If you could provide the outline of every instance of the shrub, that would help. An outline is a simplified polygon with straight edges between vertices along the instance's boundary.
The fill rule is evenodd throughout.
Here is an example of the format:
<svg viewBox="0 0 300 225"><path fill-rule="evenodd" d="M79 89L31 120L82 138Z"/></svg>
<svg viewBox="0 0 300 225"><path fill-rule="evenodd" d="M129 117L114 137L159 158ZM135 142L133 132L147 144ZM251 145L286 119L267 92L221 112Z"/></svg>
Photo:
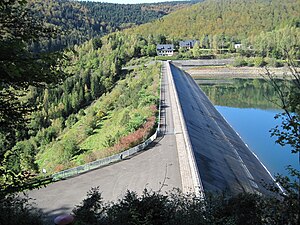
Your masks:
<svg viewBox="0 0 300 225"><path fill-rule="evenodd" d="M267 62L268 66L273 67L282 67L283 65L284 64L280 62L274 58L266 58L266 64Z"/></svg>
<svg viewBox="0 0 300 225"><path fill-rule="evenodd" d="M114 203L107 204L103 203L98 187L88 193L88 198L83 201L82 205L76 207L74 211L77 220L76 225L87 224L119 225L133 224L142 225L146 224L187 225L216 225L220 224L250 225L255 224L259 225L266 224L297 225L299 218L299 201L297 204L297 196L292 196L287 198L293 198L293 205L291 201L286 202L285 198L280 200L278 196L266 197L258 194L246 193L242 193L235 196L231 196L224 193L219 194L215 193L206 193L204 198L197 197L193 194L184 194L179 190L174 190L163 195L160 191L155 192L145 189L139 197L136 192L127 191L126 195L121 199Z"/></svg>
<svg viewBox="0 0 300 225"><path fill-rule="evenodd" d="M1 211L0 220L0 224L3 225L16 225L20 224L25 225L41 225L43 224L41 211L33 207L32 204L29 204L29 198L25 196L26 197L20 198L18 195L15 194L11 195L7 195L6 197L2 198L0 196L0 213Z"/></svg>
<svg viewBox="0 0 300 225"><path fill-rule="evenodd" d="M234 67L238 67L247 66L247 63L244 58L240 57L238 57L234 59L233 65Z"/></svg>
<svg viewBox="0 0 300 225"><path fill-rule="evenodd" d="M136 130L143 125L144 121L145 123L145 118L141 115L136 113L136 114L133 115L129 121L127 126L127 130L130 132L132 132Z"/></svg>
<svg viewBox="0 0 300 225"><path fill-rule="evenodd" d="M105 216L105 212L106 208L103 203L101 194L99 191L99 187L95 187L97 188L92 188L87 194L87 198L83 200L81 204L76 206L73 210L73 212L76 218L76 224L79 225L85 225L83 224L94 225L101 224L101 222L104 218Z"/></svg>
<svg viewBox="0 0 300 225"><path fill-rule="evenodd" d="M69 128L71 128L78 120L75 114L71 114L65 122L65 125Z"/></svg>
<svg viewBox="0 0 300 225"><path fill-rule="evenodd" d="M249 67L253 67L254 65L254 58L248 58L247 63L248 68Z"/></svg>
<svg viewBox="0 0 300 225"><path fill-rule="evenodd" d="M259 67L263 67L267 64L266 63L262 57L255 57L254 60L254 66Z"/></svg>
<svg viewBox="0 0 300 225"><path fill-rule="evenodd" d="M129 123L130 119L130 110L128 109L126 109L121 112L119 122L121 126L125 126Z"/></svg>
<svg viewBox="0 0 300 225"><path fill-rule="evenodd" d="M107 209L107 224L121 225L130 224L167 224L171 220L172 214L172 207L170 207L168 197L156 192L149 191L145 189L142 195L138 196L135 192L128 191L124 197L118 202Z"/></svg>

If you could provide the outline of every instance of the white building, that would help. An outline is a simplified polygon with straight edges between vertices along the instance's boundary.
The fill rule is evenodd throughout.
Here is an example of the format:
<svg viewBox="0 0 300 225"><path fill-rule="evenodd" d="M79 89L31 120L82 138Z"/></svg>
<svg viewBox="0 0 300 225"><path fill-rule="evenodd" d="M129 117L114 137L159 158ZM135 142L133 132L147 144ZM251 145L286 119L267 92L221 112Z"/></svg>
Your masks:
<svg viewBox="0 0 300 225"><path fill-rule="evenodd" d="M157 54L159 56L173 56L174 54L174 45L172 44L158 44L156 48Z"/></svg>

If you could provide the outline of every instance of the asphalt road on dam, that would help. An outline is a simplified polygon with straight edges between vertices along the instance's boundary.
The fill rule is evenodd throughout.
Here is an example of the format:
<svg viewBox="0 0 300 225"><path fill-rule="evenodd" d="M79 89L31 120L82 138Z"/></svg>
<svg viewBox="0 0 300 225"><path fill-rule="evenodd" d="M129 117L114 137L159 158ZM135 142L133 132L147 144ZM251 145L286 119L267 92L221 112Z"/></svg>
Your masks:
<svg viewBox="0 0 300 225"><path fill-rule="evenodd" d="M264 187L264 183L274 183L272 178L266 169L244 143L239 136L225 120L215 108L210 101L195 82L192 77L175 66L171 64L171 69L180 102L194 153L201 180L205 191L214 191L221 192L226 191L233 194L248 191L246 192L270 194Z"/></svg>

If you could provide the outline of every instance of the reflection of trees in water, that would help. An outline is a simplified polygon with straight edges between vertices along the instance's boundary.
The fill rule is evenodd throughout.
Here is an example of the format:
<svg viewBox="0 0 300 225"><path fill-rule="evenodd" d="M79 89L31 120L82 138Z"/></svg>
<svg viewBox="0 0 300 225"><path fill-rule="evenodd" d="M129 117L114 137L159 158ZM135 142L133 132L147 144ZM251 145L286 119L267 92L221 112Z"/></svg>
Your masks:
<svg viewBox="0 0 300 225"><path fill-rule="evenodd" d="M230 83L226 82L221 83L215 82L210 83L212 84L201 84L200 86L201 88L215 105L234 107L243 108L259 108L264 109L277 108L273 102L276 98L274 89L268 82L262 79L233 79L233 82Z"/></svg>

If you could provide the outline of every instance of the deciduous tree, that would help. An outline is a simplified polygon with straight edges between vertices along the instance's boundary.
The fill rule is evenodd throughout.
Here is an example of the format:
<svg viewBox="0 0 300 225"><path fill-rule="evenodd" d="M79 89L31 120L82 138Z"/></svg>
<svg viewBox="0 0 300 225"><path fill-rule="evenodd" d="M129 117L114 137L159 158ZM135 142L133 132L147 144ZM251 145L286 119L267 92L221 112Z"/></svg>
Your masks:
<svg viewBox="0 0 300 225"><path fill-rule="evenodd" d="M32 17L29 10L25 6L26 0L6 0L0 2L0 95L0 132L2 137L5 137L4 143L8 143L7 147L11 147L16 138L16 132L25 126L26 119L34 107L28 102L24 101L24 97L30 85L35 86L44 86L52 84L54 85L60 83L66 75L62 70L64 54L59 52L45 53L35 53L29 50L29 43L37 43L44 38L50 38L57 33L56 28L48 26L39 20ZM12 186L15 189L27 179L21 174L18 175L8 170L3 163L5 152L0 152L0 168L1 176L0 180L1 188L1 192L9 191Z"/></svg>

